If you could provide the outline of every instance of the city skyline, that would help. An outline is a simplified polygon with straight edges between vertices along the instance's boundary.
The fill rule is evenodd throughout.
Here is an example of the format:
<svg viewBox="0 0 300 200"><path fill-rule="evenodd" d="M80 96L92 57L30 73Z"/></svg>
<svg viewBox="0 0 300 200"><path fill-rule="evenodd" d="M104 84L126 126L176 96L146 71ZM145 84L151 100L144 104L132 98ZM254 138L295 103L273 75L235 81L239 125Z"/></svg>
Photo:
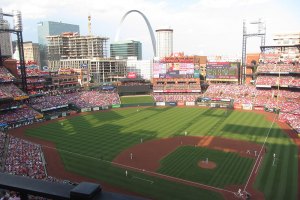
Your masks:
<svg viewBox="0 0 300 200"><path fill-rule="evenodd" d="M79 0L68 0L64 1L54 0L35 1L31 0L26 1L14 0L3 0L1 7L5 13L14 10L19 10L22 12L23 24L23 33L24 41L28 41L37 42L37 23L41 21L61 21L65 23L78 24L80 28L81 35L88 35L88 15L91 15L92 33L97 36L110 37L109 43L113 42L121 19L126 12L130 10L138 10L145 14L154 30L162 28L172 28L174 31L174 52L183 52L187 55L222 55L241 56L242 48L242 33L243 19L250 20L257 20L259 17L265 20L267 28L267 36L266 45L271 45L273 36L275 33L300 32L300 13L296 11L300 6L300 2L295 0L289 0L285 1L277 0L204 0L175 1L167 0L163 1L157 0L130 0L125 2L120 0L102 1L91 0L83 3ZM141 16L136 13L132 13L127 17L122 26L120 34L120 40L128 40L128 39L140 41L143 45L143 58L148 59L153 56L153 52L150 38L147 27ZM249 38L247 45L247 53L259 52L260 38ZM248 28L254 28L253 25Z"/></svg>

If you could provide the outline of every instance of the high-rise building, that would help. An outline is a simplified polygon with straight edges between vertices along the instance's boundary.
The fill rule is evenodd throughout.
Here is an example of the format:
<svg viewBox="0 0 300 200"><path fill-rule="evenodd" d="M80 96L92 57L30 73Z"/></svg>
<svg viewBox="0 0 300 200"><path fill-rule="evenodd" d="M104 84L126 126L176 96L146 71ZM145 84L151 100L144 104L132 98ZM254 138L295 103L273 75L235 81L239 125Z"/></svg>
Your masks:
<svg viewBox="0 0 300 200"><path fill-rule="evenodd" d="M139 60L143 59L142 58L142 46L141 42L132 40L127 40L129 41L121 41L115 42L110 44L110 56L113 58L128 59L128 57L135 57Z"/></svg>
<svg viewBox="0 0 300 200"><path fill-rule="evenodd" d="M58 63L60 60L73 59L85 59L102 58L107 57L107 43L108 37L90 36L81 36L77 33L67 32L59 35L47 36L48 44L48 58L49 60L48 65L49 69L54 69L55 67L59 67Z"/></svg>
<svg viewBox="0 0 300 200"><path fill-rule="evenodd" d="M47 36L58 35L59 35L64 32L77 32L78 34L80 33L79 26L79 25L70 24L59 22L48 21L38 22L38 42L40 46L40 56L41 66L47 66L48 64L47 45L48 45Z"/></svg>
<svg viewBox="0 0 300 200"><path fill-rule="evenodd" d="M11 36L9 32L0 32L0 45L1 55L7 57L11 57L12 55L12 45ZM0 28L3 29L9 29L10 26L9 25L8 21L3 19L3 15L0 15Z"/></svg>
<svg viewBox="0 0 300 200"><path fill-rule="evenodd" d="M39 44L30 42L25 42L23 43L24 53L24 57L26 62L33 62L37 64L39 67L40 65L40 57L39 48Z"/></svg>
<svg viewBox="0 0 300 200"><path fill-rule="evenodd" d="M173 53L173 29L160 29L156 30L156 56L160 58L165 57L171 56Z"/></svg>

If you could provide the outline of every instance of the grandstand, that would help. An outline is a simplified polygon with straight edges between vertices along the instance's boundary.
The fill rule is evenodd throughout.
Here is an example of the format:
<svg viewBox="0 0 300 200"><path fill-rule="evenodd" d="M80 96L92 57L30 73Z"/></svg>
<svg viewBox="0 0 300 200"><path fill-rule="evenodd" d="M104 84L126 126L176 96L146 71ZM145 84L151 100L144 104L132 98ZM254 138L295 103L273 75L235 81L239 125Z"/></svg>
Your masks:
<svg viewBox="0 0 300 200"><path fill-rule="evenodd" d="M172 103L169 105L184 105L188 104L190 105L195 104L195 102L201 93L200 76L198 67L199 63L195 63L195 58L181 55L182 56L166 57L160 60L154 64L153 75L153 96L154 100L158 102L162 102L161 105L166 104L163 102Z"/></svg>
<svg viewBox="0 0 300 200"><path fill-rule="evenodd" d="M278 120L287 123L296 131L300 134L300 79L299 72L300 67L298 63L289 64L285 63L260 63L257 68L256 79L253 85L239 85L237 81L230 81L230 78L226 77L227 81L220 81L220 75L216 76L217 80L213 81L211 76L210 83L206 91L201 91L200 79L194 71L193 77L190 70L192 66L190 62L182 64L182 71L173 69L165 73L159 73L159 77L153 79L153 87L152 96L158 106L168 105L171 106L196 106L221 107L234 109L257 110L262 110L279 113ZM81 88L60 87L60 80L66 79L72 86L77 85L74 78L69 78L65 75L52 79L57 81L57 87L48 87L45 91L46 78L35 69L31 74L29 70L28 87L32 84L32 88L38 89L39 95L28 95L17 87L16 78L5 67L0 67L0 99L1 103L0 126L2 130L13 129L18 127L66 116L80 112L95 111L107 109L116 107L120 107L120 96L126 94L139 94L143 92L147 93L151 92L151 84L140 79L124 79L116 87L112 85L97 87L85 90ZM39 145L0 132L0 156L1 166L4 172L16 175L27 176L35 179L50 180L56 182L62 182L59 179L48 177L43 158L43 151ZM44 86L40 89L37 83L41 83Z"/></svg>

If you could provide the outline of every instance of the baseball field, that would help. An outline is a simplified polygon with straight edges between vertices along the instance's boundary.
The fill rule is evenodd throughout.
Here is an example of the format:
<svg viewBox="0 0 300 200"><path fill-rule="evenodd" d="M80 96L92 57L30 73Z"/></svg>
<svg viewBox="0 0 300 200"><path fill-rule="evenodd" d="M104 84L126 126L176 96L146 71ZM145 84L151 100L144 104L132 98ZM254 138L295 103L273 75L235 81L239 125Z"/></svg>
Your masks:
<svg viewBox="0 0 300 200"><path fill-rule="evenodd" d="M58 151L65 170L91 179L100 181L143 197L154 199L235 199L238 189L245 189L252 195L261 198L273 200L290 199L297 199L298 191L298 150L292 139L288 137L286 131L275 122L273 113L267 116L256 112L245 112L221 109L190 107L135 107L100 111L53 121L26 129L26 136L49 142L54 145L43 145L48 168L54 168L57 164L50 163L52 152Z"/></svg>

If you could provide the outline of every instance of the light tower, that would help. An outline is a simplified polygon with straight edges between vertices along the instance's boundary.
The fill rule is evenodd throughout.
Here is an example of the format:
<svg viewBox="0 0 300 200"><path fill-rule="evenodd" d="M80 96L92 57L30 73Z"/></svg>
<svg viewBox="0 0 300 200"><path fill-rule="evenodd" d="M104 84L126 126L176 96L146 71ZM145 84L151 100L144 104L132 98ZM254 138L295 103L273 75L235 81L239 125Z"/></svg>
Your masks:
<svg viewBox="0 0 300 200"><path fill-rule="evenodd" d="M22 21L21 12L17 10L13 10L12 13L4 13L1 8L0 11L0 19L3 19L3 16L12 17L13 19L13 28L2 26L4 25L0 24L0 32L4 32L15 33L17 36L17 42L19 53L19 61L21 73L22 83L22 88L24 92L27 92L27 86L26 75L25 62L23 45L23 41L22 32L23 28L22 25ZM2 57L0 53L0 57L2 60Z"/></svg>
<svg viewBox="0 0 300 200"><path fill-rule="evenodd" d="M242 84L245 83L246 77L246 63L247 42L247 38L252 37L260 37L261 39L261 46L265 46L266 30L266 24L260 19L259 19L256 21L250 22L249 25L257 25L257 32L253 33L248 33L247 30L246 20L243 21L243 35L242 54L242 69L240 75L240 79Z"/></svg>

